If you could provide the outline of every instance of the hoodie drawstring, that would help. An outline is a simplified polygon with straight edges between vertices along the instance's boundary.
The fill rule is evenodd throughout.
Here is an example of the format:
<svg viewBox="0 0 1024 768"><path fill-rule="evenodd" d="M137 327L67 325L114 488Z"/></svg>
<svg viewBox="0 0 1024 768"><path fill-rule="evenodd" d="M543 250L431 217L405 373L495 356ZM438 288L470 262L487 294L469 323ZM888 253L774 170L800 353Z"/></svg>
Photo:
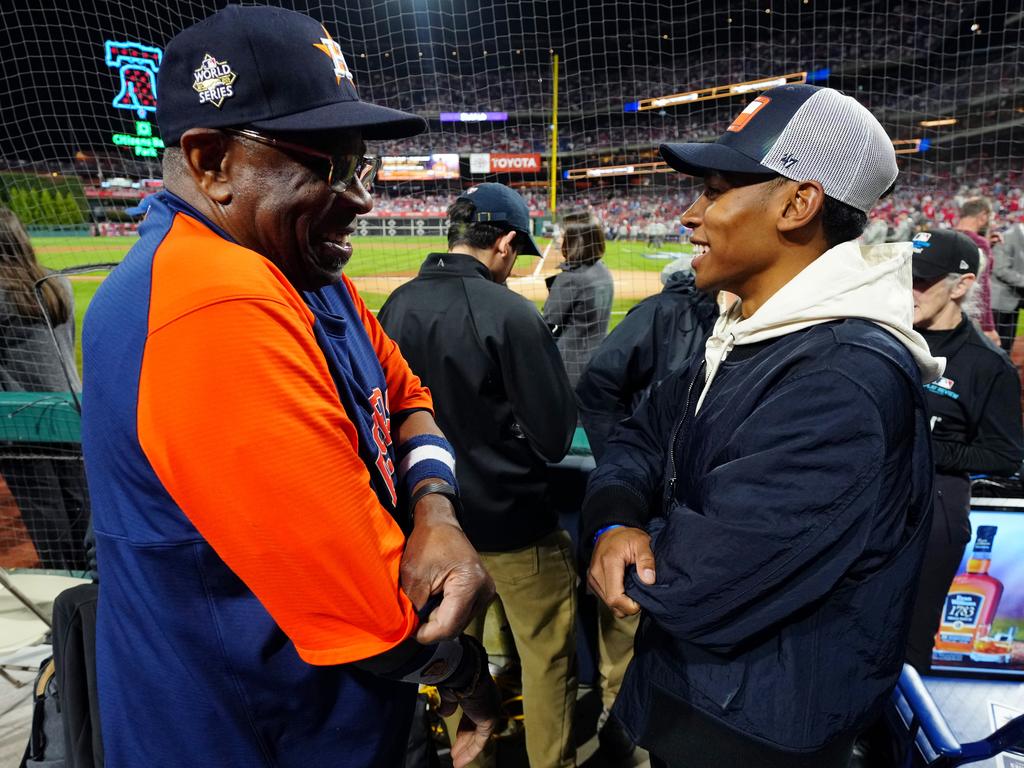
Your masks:
<svg viewBox="0 0 1024 768"><path fill-rule="evenodd" d="M716 334L711 336L707 341L705 358L707 365L704 385L696 405L695 414L698 413L714 378L720 366L724 362L734 345L736 336L729 332L723 337Z"/></svg>

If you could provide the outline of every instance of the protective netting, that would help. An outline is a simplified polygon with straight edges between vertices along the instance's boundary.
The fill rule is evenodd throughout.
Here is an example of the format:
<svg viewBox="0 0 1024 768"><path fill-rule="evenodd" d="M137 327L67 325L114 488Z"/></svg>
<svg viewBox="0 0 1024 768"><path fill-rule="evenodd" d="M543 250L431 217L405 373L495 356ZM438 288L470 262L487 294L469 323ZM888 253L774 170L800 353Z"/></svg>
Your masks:
<svg viewBox="0 0 1024 768"><path fill-rule="evenodd" d="M1020 34L1023 15L1016 4L915 1L704 3L695 2L495 3L354 0L346 4L287 2L281 4L320 18L341 47L363 98L426 116L430 127L425 135L370 148L391 158L375 189L375 211L360 222L355 256L347 269L372 308L379 308L391 290L414 275L426 253L444 248L444 211L460 190L483 181L504 181L521 190L535 218L544 260L522 259L509 285L536 303L562 335L559 340L571 378L577 377L592 348L634 303L660 290L662 269L689 251L679 218L694 197L694 181L666 171L656 151L659 142L713 139L758 90L778 81L808 82L840 88L873 109L901 151L898 189L873 212L869 240L906 239L922 225L954 226L964 200L983 195L993 206L992 233L1017 225L1021 213L1024 104ZM28 225L39 261L49 268L118 260L134 241L134 205L160 187L159 136L154 113L163 45L176 32L224 3L167 1L156 6L122 0L99 0L88 4L20 3L0 10L0 84L6 97L0 109L0 198ZM593 253L562 241L565 213L596 222L607 240L601 262L559 268L564 250ZM996 317L1012 345L1023 274L1004 269ZM78 319L103 275L72 277ZM557 147L557 207L552 210L551 165ZM56 496L38 489L35 497L56 509ZM24 508L16 493L4 509ZM37 469L39 488L53 484Z"/></svg>

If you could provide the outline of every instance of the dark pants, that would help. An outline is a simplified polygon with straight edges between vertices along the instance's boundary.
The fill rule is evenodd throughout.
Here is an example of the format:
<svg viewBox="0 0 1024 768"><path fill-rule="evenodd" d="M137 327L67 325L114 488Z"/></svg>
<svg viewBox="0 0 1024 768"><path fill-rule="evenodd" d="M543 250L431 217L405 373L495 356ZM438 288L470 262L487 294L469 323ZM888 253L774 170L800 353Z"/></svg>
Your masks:
<svg viewBox="0 0 1024 768"><path fill-rule="evenodd" d="M993 310L992 311L995 328L999 336L1002 349L1008 353L1010 352L1016 335L1016 331L1018 316L1018 310L1009 311Z"/></svg>
<svg viewBox="0 0 1024 768"><path fill-rule="evenodd" d="M966 477L937 474L935 479L933 522L918 587L907 645L907 661L924 675L929 671L934 640L950 585L956 574L965 549L971 538L971 528L969 520L970 498L970 483Z"/></svg>
<svg viewBox="0 0 1024 768"><path fill-rule="evenodd" d="M81 454L64 458L0 458L0 471L20 511L21 518L36 548L42 568L65 570L86 570L85 537L89 519L89 505ZM31 452L37 447L30 443L19 444L19 451ZM53 445L39 445L41 451L55 452Z"/></svg>
<svg viewBox="0 0 1024 768"><path fill-rule="evenodd" d="M439 768L440 762L432 736L427 710L427 700L425 695L419 693L417 700L405 758L404 768Z"/></svg>
<svg viewBox="0 0 1024 768"><path fill-rule="evenodd" d="M844 738L841 745L837 745L833 752L814 763L816 768L848 768L851 764L853 753L852 741ZM653 754L648 755L651 768L690 768L690 766L703 766L708 764L702 760L702 756L699 752L691 755L675 755L670 763ZM716 768L756 768L760 766L768 765L768 763L750 762L745 760L741 762L716 763ZM784 762L776 763L772 761L771 765L784 765ZM881 764L871 766L871 768L881 768ZM697 762L691 762L689 758L693 758Z"/></svg>
<svg viewBox="0 0 1024 768"><path fill-rule="evenodd" d="M649 751L652 768L773 768L848 768L853 753L854 735L837 735L825 746L812 752L784 749L749 734L693 707L687 702L668 692L656 683L650 686L650 707L642 732L637 734L639 743Z"/></svg>

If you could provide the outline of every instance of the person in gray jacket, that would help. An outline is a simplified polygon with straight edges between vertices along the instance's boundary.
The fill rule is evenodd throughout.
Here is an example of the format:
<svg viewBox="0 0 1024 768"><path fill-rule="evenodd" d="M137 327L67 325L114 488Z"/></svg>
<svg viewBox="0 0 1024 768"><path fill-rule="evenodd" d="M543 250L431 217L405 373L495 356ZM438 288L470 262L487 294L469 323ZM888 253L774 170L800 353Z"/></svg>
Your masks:
<svg viewBox="0 0 1024 768"><path fill-rule="evenodd" d="M564 225L562 251L565 261L560 267L562 273L548 279L549 295L543 307L543 317L554 335L571 384L574 388L590 357L607 334L614 291L611 273L601 259L605 251L605 240L601 225L588 215L567 217Z"/></svg>
<svg viewBox="0 0 1024 768"><path fill-rule="evenodd" d="M892 236L888 242L901 242L910 241L916 228L915 222L909 213L901 213L898 217Z"/></svg>
<svg viewBox="0 0 1024 768"><path fill-rule="evenodd" d="M0 392L29 392L38 393L78 391L81 385L74 358L75 325L72 288L65 277L52 277L41 284L41 302L37 302L33 284L50 274L37 261L29 236L15 214L0 206L0 381ZM21 442L16 445L19 455L0 458L0 471L15 501L44 568L85 570L85 535L89 514L83 467L73 456L57 460L43 456L30 458L33 453L63 451L61 444L48 443L43 445ZM50 332L51 324L57 341L56 348Z"/></svg>
<svg viewBox="0 0 1024 768"><path fill-rule="evenodd" d="M995 326L1000 338L1000 343L1003 350L1009 353L1016 335L1017 317L1020 305L1021 291L1024 287L1024 223L1017 223L1003 233L1001 242L997 242L992 249L993 264L991 278L991 305Z"/></svg>
<svg viewBox="0 0 1024 768"><path fill-rule="evenodd" d="M873 218L869 222L864 232L861 236L860 240L863 245L876 245L886 242L888 231L888 225L884 218Z"/></svg>

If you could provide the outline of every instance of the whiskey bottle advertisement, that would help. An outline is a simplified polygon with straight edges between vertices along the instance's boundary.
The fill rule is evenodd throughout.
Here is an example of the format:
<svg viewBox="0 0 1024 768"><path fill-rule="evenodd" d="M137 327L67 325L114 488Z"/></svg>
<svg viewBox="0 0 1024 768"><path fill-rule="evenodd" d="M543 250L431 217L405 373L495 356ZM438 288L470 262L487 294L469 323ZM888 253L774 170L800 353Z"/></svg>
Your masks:
<svg viewBox="0 0 1024 768"><path fill-rule="evenodd" d="M950 586L941 615L933 652L933 668L966 671L970 669L987 670L997 674L1024 675L1024 597L1024 574L1020 565L1024 562L1024 514L998 515L981 513L971 515L975 535L967 550L959 572ZM998 520L998 524L987 524L989 519Z"/></svg>

